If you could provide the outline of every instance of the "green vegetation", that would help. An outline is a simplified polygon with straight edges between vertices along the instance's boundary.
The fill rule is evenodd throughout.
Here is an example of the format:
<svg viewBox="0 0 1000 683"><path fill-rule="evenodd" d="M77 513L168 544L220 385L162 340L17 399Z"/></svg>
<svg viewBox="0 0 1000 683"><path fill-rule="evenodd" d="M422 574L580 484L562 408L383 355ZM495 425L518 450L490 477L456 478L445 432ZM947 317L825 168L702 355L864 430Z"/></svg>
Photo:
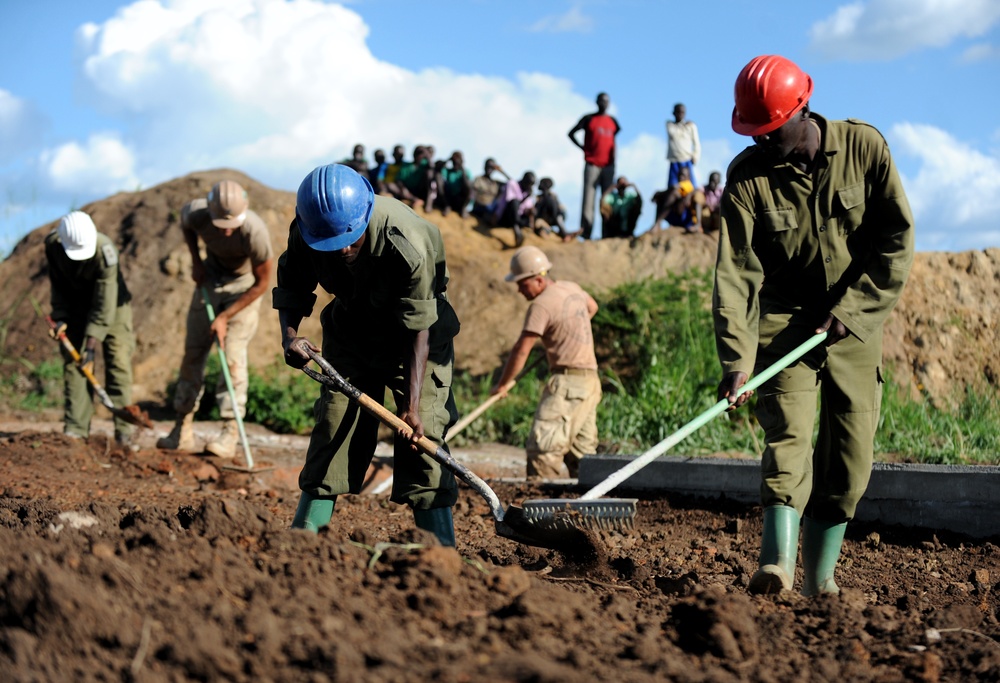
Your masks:
<svg viewBox="0 0 1000 683"><path fill-rule="evenodd" d="M691 272L658 280L627 283L599 298L600 310L594 321L595 340L605 393L597 415L602 451L639 453L651 447L712 406L719 377L710 308L711 279L708 273ZM967 389L954 410L938 407L932 400L913 400L908 390L893 382L889 371L883 396L881 421L875 447L887 460L947 464L1000 464L1000 395ZM312 407L320 387L305 375L278 364L250 373L247 420L284 433L307 433L313 424ZM494 405L451 442L459 446L481 441L524 445L547 374L544 362L519 381L507 398ZM61 362L56 359L33 366L12 358L0 358L1 363L19 366L0 377L0 405L28 410L57 407L61 402ZM745 408L710 421L673 450L676 454L695 455L731 452L759 455L764 439L750 409ZM467 413L488 398L495 375L477 376L459 372L455 379L456 400L461 413ZM206 373L206 391L197 418L203 420L219 419L212 390L221 370L217 356L211 354ZM0 338L5 326L0 319Z"/></svg>
<svg viewBox="0 0 1000 683"><path fill-rule="evenodd" d="M625 284L597 299L602 307L594 321L595 339L605 392L597 415L602 451L639 453L656 444L715 404L720 372L715 349L710 303L711 279L707 273L690 272L683 275ZM892 382L890 377L883 394L881 423L875 446L876 452L894 460L935 464L1000 464L1000 396L967 389L958 409L951 411L937 407L929 400L912 400L907 390ZM545 375L544 368L522 379L505 400L498 403L465 430L454 443L496 440L519 445L525 442ZM760 455L764 435L755 421L750 407L720 416L690 436L672 452L688 455L734 452ZM493 378L459 375L455 381L456 400L464 413L486 399Z"/></svg>

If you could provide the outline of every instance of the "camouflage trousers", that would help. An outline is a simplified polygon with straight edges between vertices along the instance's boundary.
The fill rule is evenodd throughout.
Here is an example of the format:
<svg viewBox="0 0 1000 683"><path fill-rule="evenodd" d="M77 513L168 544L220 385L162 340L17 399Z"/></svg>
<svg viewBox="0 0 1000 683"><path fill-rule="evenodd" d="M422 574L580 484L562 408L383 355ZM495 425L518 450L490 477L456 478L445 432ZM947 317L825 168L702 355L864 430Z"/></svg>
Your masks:
<svg viewBox="0 0 1000 683"><path fill-rule="evenodd" d="M596 370L571 370L553 373L546 382L534 419L526 446L527 462L527 475L531 477L558 478L562 476L562 464L566 465L570 477L578 477L580 459L585 455L595 453L598 445L596 413L602 394L600 380Z"/></svg>
<svg viewBox="0 0 1000 683"><path fill-rule="evenodd" d="M184 355L174 397L174 408L179 416L197 411L203 393L205 366L214 343L206 308L200 287L194 291L188 313ZM237 408L241 417L245 416L248 385L248 347L258 327L260 297L231 318L228 322L225 344L225 354L236 397L236 407L231 401L224 376L221 372L214 390L222 419L234 419ZM250 287L243 278L223 285L206 286L213 309L217 315L238 299Z"/></svg>

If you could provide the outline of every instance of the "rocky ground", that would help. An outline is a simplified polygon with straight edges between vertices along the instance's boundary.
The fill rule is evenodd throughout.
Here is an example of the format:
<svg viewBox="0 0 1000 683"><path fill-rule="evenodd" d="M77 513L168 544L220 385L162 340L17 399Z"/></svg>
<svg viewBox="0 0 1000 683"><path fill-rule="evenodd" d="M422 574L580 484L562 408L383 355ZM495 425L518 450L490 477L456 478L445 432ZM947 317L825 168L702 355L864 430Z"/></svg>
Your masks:
<svg viewBox="0 0 1000 683"><path fill-rule="evenodd" d="M432 535L413 529L410 511L371 493L341 499L331 525L317 536L288 530L297 498L294 476L303 440L251 430L258 474L227 471L219 460L152 449L155 433L146 432L136 453L108 444L109 425L85 442L17 421L0 424L0 681L96 680L597 681L994 681L1000 679L1000 536L985 542L930 530L855 525L850 528L838 572L840 597L751 597L745 589L759 546L759 510L742 505L669 497L641 501L634 531L599 533L590 549L573 554L522 546L496 536L485 502L465 488L455 512L458 548L440 548ZM571 487L531 488L512 479L520 468L520 451L495 448L456 454L491 480L502 501L575 494ZM372 467L373 485L388 472Z"/></svg>

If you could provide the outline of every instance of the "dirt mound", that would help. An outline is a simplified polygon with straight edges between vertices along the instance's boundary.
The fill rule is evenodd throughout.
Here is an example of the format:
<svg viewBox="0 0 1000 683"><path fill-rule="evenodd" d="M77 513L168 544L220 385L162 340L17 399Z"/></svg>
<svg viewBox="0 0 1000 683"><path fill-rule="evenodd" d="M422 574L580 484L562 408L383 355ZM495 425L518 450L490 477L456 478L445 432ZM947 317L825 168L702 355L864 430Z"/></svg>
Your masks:
<svg viewBox="0 0 1000 683"><path fill-rule="evenodd" d="M263 476L239 478L239 486L204 475L211 463L195 456L157 451L119 452L99 436L83 442L55 434L24 432L0 440L0 680L117 680L626 681L787 680L860 681L992 681L1000 678L1000 549L994 544L924 531L851 525L838 572L842 596L807 599L794 593L766 599L744 593L760 535L759 513L752 508L716 501L708 512L696 501L679 498L640 501L636 532L600 534L601 552L580 565L558 552L522 547L495 536L486 504L465 489L455 510L458 550L441 548L432 535L413 529L410 511L374 496L341 497L331 525L317 536L287 530L298 494ZM533 488L500 485L497 494L511 503L541 494Z"/></svg>
<svg viewBox="0 0 1000 683"><path fill-rule="evenodd" d="M247 187L252 207L268 224L276 253L283 251L294 210L294 194L267 187L237 171L225 169L194 173L139 192L119 194L83 207L121 249L124 274L133 293L138 347L135 358L136 400L162 399L166 386L175 376L182 353L185 314L194 289L190 277L190 260L178 224L181 207L192 198L204 196L215 182L228 177ZM885 358L896 367L896 380L912 383L915 392L945 399L971 385L1000 383L1000 345L995 344L995 329L1000 320L1000 248L974 252L918 254L910 284L888 323ZM444 218L436 211L427 217L442 228L452 276L449 292L462 322L462 332L456 340L457 366L481 375L496 368L518 334L526 303L503 278L511 255L512 234L507 229L489 230L453 214ZM565 244L528 235L528 243L544 247L554 264L553 275L601 291L627 280L658 276L691 268L711 269L717 244L711 236L687 235L672 229L637 239ZM49 291L42 242L54 225L46 225L27 235L0 266L0 310L6 335L3 357L36 361L56 354L31 306L33 301L47 311ZM265 296L261 327L251 347L252 362L258 367L279 361L277 318L269 310L269 296ZM317 315L302 326L305 334L319 338Z"/></svg>

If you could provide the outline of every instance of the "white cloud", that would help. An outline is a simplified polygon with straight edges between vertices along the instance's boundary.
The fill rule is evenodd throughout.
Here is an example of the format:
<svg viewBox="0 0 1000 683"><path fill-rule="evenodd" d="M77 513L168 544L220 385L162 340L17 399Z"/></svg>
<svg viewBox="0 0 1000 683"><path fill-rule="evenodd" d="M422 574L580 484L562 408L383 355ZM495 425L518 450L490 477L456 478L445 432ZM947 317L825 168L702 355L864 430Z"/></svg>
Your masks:
<svg viewBox="0 0 1000 683"><path fill-rule="evenodd" d="M995 0L868 0L840 6L831 16L814 24L810 29L811 47L828 58L855 61L891 59L926 47L944 47L959 38L975 38L983 35L1000 20L1000 3Z"/></svg>
<svg viewBox="0 0 1000 683"><path fill-rule="evenodd" d="M903 180L916 221L918 249L967 249L984 245L1000 246L1000 167L1000 157L988 155L956 139L946 132L932 126L912 123L901 123L893 126L890 133L895 156L907 155L919 158L919 170L914 177L903 176Z"/></svg>
<svg viewBox="0 0 1000 683"><path fill-rule="evenodd" d="M562 15L551 15L544 17L528 27L529 32L557 33L580 33L584 34L593 32L595 24L593 17L585 15L578 6L574 6Z"/></svg>
<svg viewBox="0 0 1000 683"><path fill-rule="evenodd" d="M964 63L973 63L1000 58L1000 50L997 46L986 43L979 43L970 46L962 53L960 61Z"/></svg>
<svg viewBox="0 0 1000 683"><path fill-rule="evenodd" d="M48 121L33 104L15 96L6 90L0 88L0 163L10 162L19 154L38 144Z"/></svg>
<svg viewBox="0 0 1000 683"><path fill-rule="evenodd" d="M128 142L135 155L132 173L147 185L203 168L232 166L277 187L294 188L312 166L345 158L356 142L389 150L394 145L434 144L440 158L462 149L470 168L478 172L485 157L494 156L514 175L528 169L553 177L562 188L578 185L583 156L563 135L581 115L595 109L592 101L575 93L570 82L539 73L520 73L513 80L432 68L414 72L374 58L366 42L369 28L351 9L314 0L216 0L207 3L190 0L142 0L122 9L104 25L89 24L78 30L78 57L84 89L97 109L129 117Z"/></svg>
<svg viewBox="0 0 1000 683"><path fill-rule="evenodd" d="M42 153L40 159L42 172L47 182L54 190L69 194L76 193L91 195L109 194L124 189L134 189L139 183L134 168L135 163L132 151L114 133L92 134L83 146L76 142L70 142Z"/></svg>

